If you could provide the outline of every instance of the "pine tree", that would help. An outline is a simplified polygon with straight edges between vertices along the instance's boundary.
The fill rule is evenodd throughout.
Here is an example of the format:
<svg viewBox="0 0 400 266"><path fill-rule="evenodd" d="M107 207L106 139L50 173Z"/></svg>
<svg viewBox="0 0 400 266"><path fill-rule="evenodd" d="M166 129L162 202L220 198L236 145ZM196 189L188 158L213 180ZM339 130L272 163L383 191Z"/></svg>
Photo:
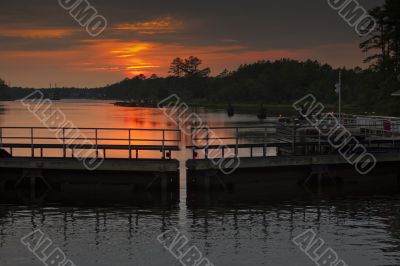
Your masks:
<svg viewBox="0 0 400 266"><path fill-rule="evenodd" d="M377 25L375 29L365 41L359 45L363 52L372 52L375 53L366 57L365 62L371 63L371 68L383 71L398 72L400 69L400 1L396 0L386 0L384 6L375 8L370 11L370 15L376 19Z"/></svg>

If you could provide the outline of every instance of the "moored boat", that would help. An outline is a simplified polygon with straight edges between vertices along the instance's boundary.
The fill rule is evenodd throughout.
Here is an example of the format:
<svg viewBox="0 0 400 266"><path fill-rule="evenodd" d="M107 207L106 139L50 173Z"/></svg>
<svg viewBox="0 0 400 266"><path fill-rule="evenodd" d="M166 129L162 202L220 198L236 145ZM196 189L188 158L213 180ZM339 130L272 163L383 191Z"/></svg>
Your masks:
<svg viewBox="0 0 400 266"><path fill-rule="evenodd" d="M115 106L126 107L137 107L152 108L156 108L159 106L157 102L153 100L147 99L142 99L144 100L137 101L133 100L129 101L123 101L115 102L114 104Z"/></svg>

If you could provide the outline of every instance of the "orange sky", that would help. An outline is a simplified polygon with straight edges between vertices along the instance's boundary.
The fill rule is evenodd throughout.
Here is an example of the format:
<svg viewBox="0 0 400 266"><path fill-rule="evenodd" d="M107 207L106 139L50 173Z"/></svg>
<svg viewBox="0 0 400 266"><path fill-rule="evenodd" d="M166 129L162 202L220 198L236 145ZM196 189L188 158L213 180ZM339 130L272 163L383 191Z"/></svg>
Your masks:
<svg viewBox="0 0 400 266"><path fill-rule="evenodd" d="M141 19L123 19L124 10L113 12L120 16L108 16L108 27L101 36L93 38L64 10L55 5L53 15L61 20L60 26L55 25L55 19L51 18L45 21L35 22L39 18L34 16L29 23L18 23L8 20L0 25L0 76L13 86L49 87L51 83L60 86L96 87L117 82L126 77L132 77L139 74L167 76L170 62L176 57L197 56L203 60L204 67L211 67L213 76L226 69L234 70L241 64L254 62L260 60L274 60L284 58L303 60L311 59L338 66L362 66L363 55L358 48L358 37L349 30L347 25L340 24L336 26L346 30L344 37L334 42L325 39L331 38L329 31L317 34L315 22L310 22L308 27L297 29L269 22L267 16L265 23L265 29L259 20L255 20L256 14L247 14L250 18L243 20L236 14L226 14L226 17L209 15L207 19L203 16L195 17L201 11L194 10L192 15L150 15ZM98 10L108 10L100 5ZM326 12L336 19L327 8ZM245 28L244 23L248 24Z"/></svg>
<svg viewBox="0 0 400 266"><path fill-rule="evenodd" d="M8 68L2 71L6 80L12 79L16 86L20 84L27 86L31 84L14 80L12 72L7 74L8 70L14 71L19 70L18 77L22 77L37 86L46 86L50 83L58 83L58 86L70 86L84 84L90 86L116 82L126 77L132 77L139 74L144 74L148 76L154 73L160 76L168 76L168 68L171 61L177 56L186 57L193 55L200 57L203 61L204 66L211 66L214 74L218 74L226 68L233 70L241 64L254 62L261 59L276 60L283 58L289 58L303 60L310 59L319 59L324 61L324 51L329 58L329 53L337 49L358 52L351 45L345 44L332 46L318 47L311 49L250 50L236 42L227 42L213 46L188 46L180 44L166 44L154 42L148 42L137 40L99 39L101 40L81 40L82 44L78 47L59 50L35 51L0 51L0 56L3 62L8 62ZM31 29L29 34L38 38L51 38L70 33L67 31L51 29L47 32L41 30ZM71 81L65 82L65 75L85 77L97 80L93 82L85 82L82 77L77 82ZM343 65L352 65L351 58L348 62L343 61ZM17 31L27 31L22 28ZM52 73L51 77L46 75Z"/></svg>

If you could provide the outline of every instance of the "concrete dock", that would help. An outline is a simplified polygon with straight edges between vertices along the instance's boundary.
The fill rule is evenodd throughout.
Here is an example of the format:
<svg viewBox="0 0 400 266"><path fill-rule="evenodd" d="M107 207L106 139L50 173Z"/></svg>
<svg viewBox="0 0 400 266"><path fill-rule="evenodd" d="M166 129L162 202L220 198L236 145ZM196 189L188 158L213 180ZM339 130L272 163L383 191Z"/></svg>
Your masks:
<svg viewBox="0 0 400 266"><path fill-rule="evenodd" d="M180 170L179 161L173 158L172 152L181 150L181 130L151 129L147 133L145 129L83 129L92 133L93 137L74 139L66 137L71 129L64 129L54 136L46 136L48 128L0 128L0 190L5 195L11 191L24 191L25 198L36 199L51 194L55 198L62 194L64 198L74 198L74 195L118 195L126 194L128 199L139 194L151 195L176 202L179 198L180 180ZM186 178L188 199L196 193L216 191L264 197L278 197L284 194L294 195L305 188L309 190L316 188L345 186L354 191L372 188L379 188L391 190L400 188L400 140L395 136L369 139L363 135L358 142L376 157L377 164L369 174L363 175L331 146L328 139L310 130L285 130L283 134L276 131L277 125L239 128L202 128L192 130L191 143L186 148L192 152L192 158L179 158L186 161ZM228 160L233 155L234 164L230 166L214 162ZM89 157L77 158L84 150ZM270 149L276 149L276 154L269 154ZM349 148L354 148L355 144L344 144ZM27 155L16 155L24 150ZM79 143L87 140L91 143ZM352 156L358 155L355 151Z"/></svg>
<svg viewBox="0 0 400 266"><path fill-rule="evenodd" d="M156 187L169 190L179 188L179 162L175 160L149 159L130 160L128 159L105 159L97 169L91 171L87 170L81 162L73 158L0 158L0 168L2 172L0 182L4 184L15 183L22 180L21 179L29 177L42 178L51 185L62 182L78 184L80 182L83 184L92 182L94 184L104 183L123 184L129 184L141 188L152 189Z"/></svg>
<svg viewBox="0 0 400 266"><path fill-rule="evenodd" d="M283 188L288 191L292 191L304 187L310 187L322 185L339 185L358 184L360 188L366 183L376 187L383 186L398 188L400 183L400 153L393 153L389 154L376 154L377 163L374 169L366 175L359 174L353 165L349 164L342 156L338 155L292 156L284 156L261 158L240 158L240 163L237 169L230 174L225 174L221 171L220 166L209 159L200 159L187 161L188 174L187 175L187 184L188 190L195 191L221 190L224 191L242 191L247 193L258 192L262 193L269 189L273 192L281 193Z"/></svg>

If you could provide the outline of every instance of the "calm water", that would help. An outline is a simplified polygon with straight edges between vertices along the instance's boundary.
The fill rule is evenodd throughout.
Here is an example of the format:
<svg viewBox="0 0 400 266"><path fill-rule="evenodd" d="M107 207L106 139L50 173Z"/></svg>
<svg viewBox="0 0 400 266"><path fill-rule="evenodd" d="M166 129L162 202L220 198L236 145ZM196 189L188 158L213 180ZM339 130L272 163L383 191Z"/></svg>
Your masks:
<svg viewBox="0 0 400 266"><path fill-rule="evenodd" d="M158 243L157 236L173 227L177 228L190 239L190 245L195 245L215 265L316 265L292 243L291 239L307 229L313 229L349 265L400 265L400 197L395 195L377 195L344 197L310 194L302 198L276 202L272 200L262 202L247 200L245 205L232 199L228 203L216 200L200 200L194 203L191 199L187 199L184 178L182 173L180 202L148 206L133 203L132 206L85 207L49 205L39 207L8 205L0 205L0 265L44 265L20 243L20 238L37 229L41 229L77 265L182 265ZM78 127L115 127L174 128L173 124L157 109L141 109L117 108L109 103L101 102L76 101L72 102L63 101L57 104ZM43 126L18 103L6 102L0 108L0 126ZM207 111L196 110L210 125L225 126L254 124L258 122L255 115L237 115L233 118L227 118L224 111ZM182 158L188 155L184 153L177 156Z"/></svg>

